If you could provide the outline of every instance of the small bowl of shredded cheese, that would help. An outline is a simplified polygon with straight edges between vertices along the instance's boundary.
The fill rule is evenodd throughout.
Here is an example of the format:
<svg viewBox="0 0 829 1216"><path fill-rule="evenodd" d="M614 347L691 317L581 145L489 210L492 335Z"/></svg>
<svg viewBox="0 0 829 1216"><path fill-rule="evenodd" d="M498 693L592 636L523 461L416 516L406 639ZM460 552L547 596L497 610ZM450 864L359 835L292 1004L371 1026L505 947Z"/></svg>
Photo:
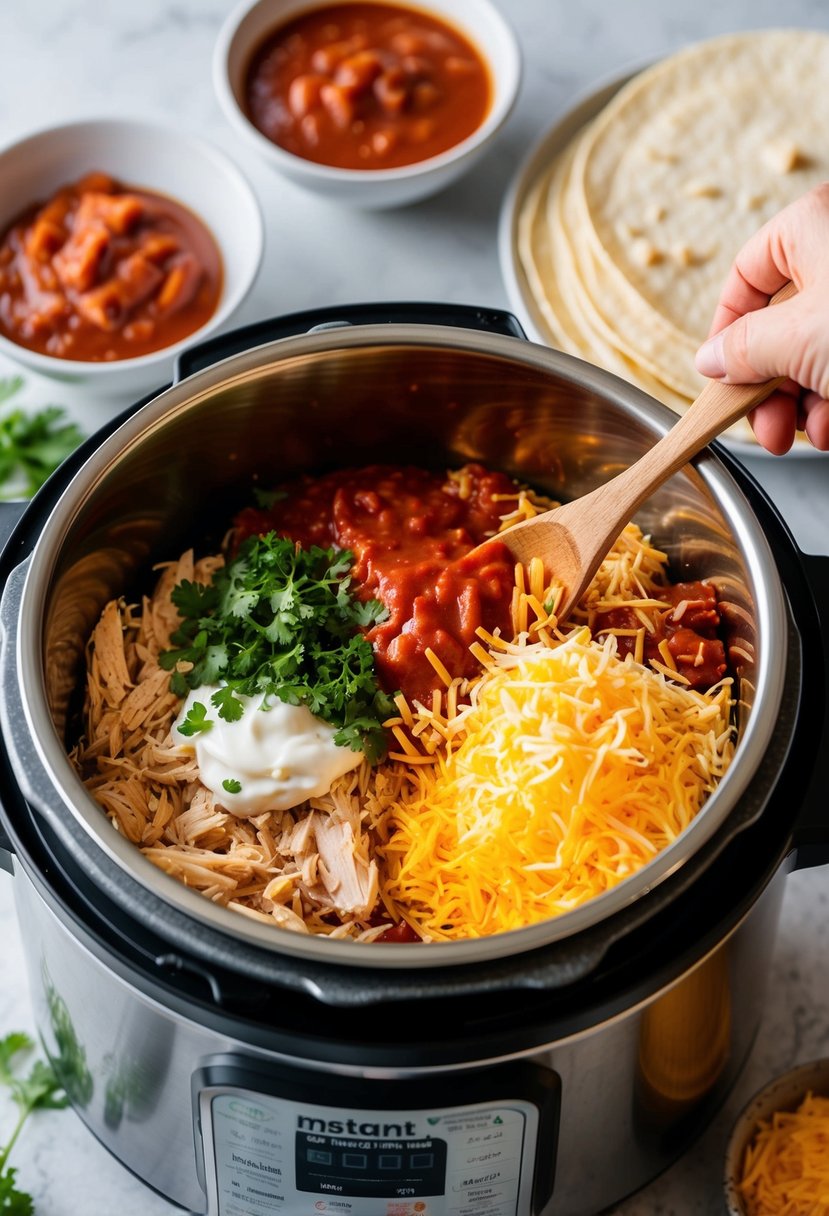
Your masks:
<svg viewBox="0 0 829 1216"><path fill-rule="evenodd" d="M725 1189L727 1210L731 1216L829 1216L829 1057L800 1066L776 1078L757 1093L740 1114L729 1141L726 1154Z"/></svg>

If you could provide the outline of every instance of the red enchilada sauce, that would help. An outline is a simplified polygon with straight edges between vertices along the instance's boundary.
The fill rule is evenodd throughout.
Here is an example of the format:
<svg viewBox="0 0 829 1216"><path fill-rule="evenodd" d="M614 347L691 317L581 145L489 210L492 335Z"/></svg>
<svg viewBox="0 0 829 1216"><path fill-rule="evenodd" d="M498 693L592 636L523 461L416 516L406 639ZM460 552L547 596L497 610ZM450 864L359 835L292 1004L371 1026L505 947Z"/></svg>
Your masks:
<svg viewBox="0 0 829 1216"><path fill-rule="evenodd" d="M175 343L201 327L216 310L222 285L221 255L203 221L174 199L123 186L105 174L95 173L59 190L48 202L31 207L5 234L0 245L0 331L10 340L39 353L71 360L110 361L143 355Z"/></svg>
<svg viewBox="0 0 829 1216"><path fill-rule="evenodd" d="M480 627L512 637L511 607L515 563L503 542L491 538L516 498L516 485L508 476L469 464L457 479L413 467L379 466L342 470L319 477L306 476L280 487L284 494L268 510L247 508L235 518L235 541L272 529L304 546L348 548L355 554L352 579L360 599L378 598L388 609L388 618L367 631L382 685L388 692L403 691L407 698L430 704L432 691L444 687L425 651L430 647L452 676L475 676L481 668L469 649ZM726 673L723 642L715 635L720 621L714 588L701 583L681 583L664 589L666 608L655 633L646 635L644 659L665 662L658 645L666 638L677 669L694 688L709 688ZM609 629L636 629L640 623L632 609L621 608L596 615L591 625L595 636ZM635 638L621 634L616 637L621 656L634 650ZM486 541L474 556L469 551Z"/></svg>
<svg viewBox="0 0 829 1216"><path fill-rule="evenodd" d="M387 169L419 162L447 150L472 134L482 123L491 102L490 76L481 55L458 30L426 13L386 3L342 3L308 11L270 34L253 56L246 78L246 105L253 124L274 143L307 160L346 169Z"/></svg>

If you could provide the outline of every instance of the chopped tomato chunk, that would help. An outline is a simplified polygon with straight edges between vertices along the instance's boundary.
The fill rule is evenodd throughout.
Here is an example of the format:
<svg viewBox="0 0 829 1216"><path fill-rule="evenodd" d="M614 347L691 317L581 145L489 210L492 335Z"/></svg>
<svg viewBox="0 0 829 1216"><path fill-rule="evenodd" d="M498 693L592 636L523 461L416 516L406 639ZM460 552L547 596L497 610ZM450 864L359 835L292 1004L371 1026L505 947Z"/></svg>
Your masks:
<svg viewBox="0 0 829 1216"><path fill-rule="evenodd" d="M11 340L36 351L64 358L96 361L138 356L177 342L201 326L216 311L223 273L216 243L201 221L178 202L143 190L126 188L98 171L58 191L54 197L24 213L0 239L0 331Z"/></svg>

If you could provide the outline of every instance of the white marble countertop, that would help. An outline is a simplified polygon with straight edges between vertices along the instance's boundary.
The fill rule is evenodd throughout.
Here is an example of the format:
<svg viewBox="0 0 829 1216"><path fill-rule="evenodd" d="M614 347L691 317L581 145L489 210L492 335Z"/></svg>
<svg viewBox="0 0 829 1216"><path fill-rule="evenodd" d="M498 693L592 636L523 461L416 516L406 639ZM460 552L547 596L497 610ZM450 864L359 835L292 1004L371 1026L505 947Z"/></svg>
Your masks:
<svg viewBox="0 0 829 1216"><path fill-rule="evenodd" d="M350 213L302 193L265 169L229 132L211 92L210 65L213 41L232 0L111 0L29 0L1 5L0 145L42 126L74 118L110 115L155 116L208 136L234 156L259 193L267 222L267 252L257 286L234 322L340 302L401 299L454 301L504 307L508 304L498 268L496 234L500 200L515 168L534 139L575 97L611 74L702 37L749 26L770 26L781 22L778 0L721 0L716 6L692 0L580 0L498 0L517 30L525 54L525 81L519 104L500 140L484 162L448 191L416 206L386 213ZM710 1216L721 1209L721 1171L725 1138L735 1114L754 1089L782 1069L829 1052L829 883L825 869L789 877L762 1029L746 1071L726 1107L697 1145L664 1176L617 1208L618 1216ZM39 1216L166 1216L176 1210L113 1161L71 1113L48 1113L34 1117L14 1154L21 1184L33 1194ZM757 459L746 462L772 497L803 550L829 553L829 459ZM13 1028L33 1029L20 938L12 901L12 881L0 871L0 1035ZM88 431L108 419L118 402L87 403L79 393L29 376L24 397L30 404L63 403ZM788 0L785 24L829 28L829 10L822 0ZM0 1096L0 1144L11 1112ZM0 377L13 370L0 359Z"/></svg>

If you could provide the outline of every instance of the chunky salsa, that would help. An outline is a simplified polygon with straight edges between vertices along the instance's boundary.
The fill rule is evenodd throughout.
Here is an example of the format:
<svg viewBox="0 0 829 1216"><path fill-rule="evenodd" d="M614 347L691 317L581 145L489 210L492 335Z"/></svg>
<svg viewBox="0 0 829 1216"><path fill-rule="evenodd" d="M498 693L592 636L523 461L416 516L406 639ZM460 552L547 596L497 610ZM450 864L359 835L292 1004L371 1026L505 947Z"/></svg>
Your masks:
<svg viewBox="0 0 829 1216"><path fill-rule="evenodd" d="M476 465L467 465L457 478L414 467L379 466L342 470L318 477L305 476L281 487L280 495L269 509L247 508L235 520L236 540L272 529L302 545L336 546L354 552L352 576L361 599L378 598L388 609L388 617L368 631L379 677L387 692L402 690L408 699L430 704L433 691L445 687L426 651L430 649L452 676L474 676L481 668L469 648L478 638L478 628L510 638L515 566L507 547L493 535L515 504L518 491L511 477ZM717 634L720 618L713 587L696 582L667 585L660 593L666 609L658 614L654 631L646 633L642 662L665 658L659 646L667 644L674 668L694 688L710 688L727 672L723 644ZM590 624L594 637L616 632L619 654L633 653L640 624L633 608L624 607L594 614Z"/></svg>
<svg viewBox="0 0 829 1216"><path fill-rule="evenodd" d="M665 656L662 647L666 647L677 670L694 689L709 689L726 675L727 666L723 642L718 635L721 620L715 588L699 581L668 584L659 595L666 603L666 611L655 618L655 629L644 632L642 662L661 661ZM596 614L591 628L595 636L602 637L606 631L613 630L616 634L618 653L623 656L636 650L636 636L641 625L634 608L620 607Z"/></svg>
<svg viewBox="0 0 829 1216"><path fill-rule="evenodd" d="M139 356L169 346L200 328L216 311L224 276L220 254L212 235L200 219L176 200L120 184L106 174L96 172L58 190L49 201L32 206L7 230L0 242L0 332L13 342L43 354L71 360L108 361Z"/></svg>
<svg viewBox="0 0 829 1216"><path fill-rule="evenodd" d="M314 9L271 32L253 55L246 77L246 101L250 119L264 135L291 153L315 162L348 169L386 169L422 161L460 143L481 125L492 101L488 66L469 40L455 28L422 11L384 3L342 3Z"/></svg>

